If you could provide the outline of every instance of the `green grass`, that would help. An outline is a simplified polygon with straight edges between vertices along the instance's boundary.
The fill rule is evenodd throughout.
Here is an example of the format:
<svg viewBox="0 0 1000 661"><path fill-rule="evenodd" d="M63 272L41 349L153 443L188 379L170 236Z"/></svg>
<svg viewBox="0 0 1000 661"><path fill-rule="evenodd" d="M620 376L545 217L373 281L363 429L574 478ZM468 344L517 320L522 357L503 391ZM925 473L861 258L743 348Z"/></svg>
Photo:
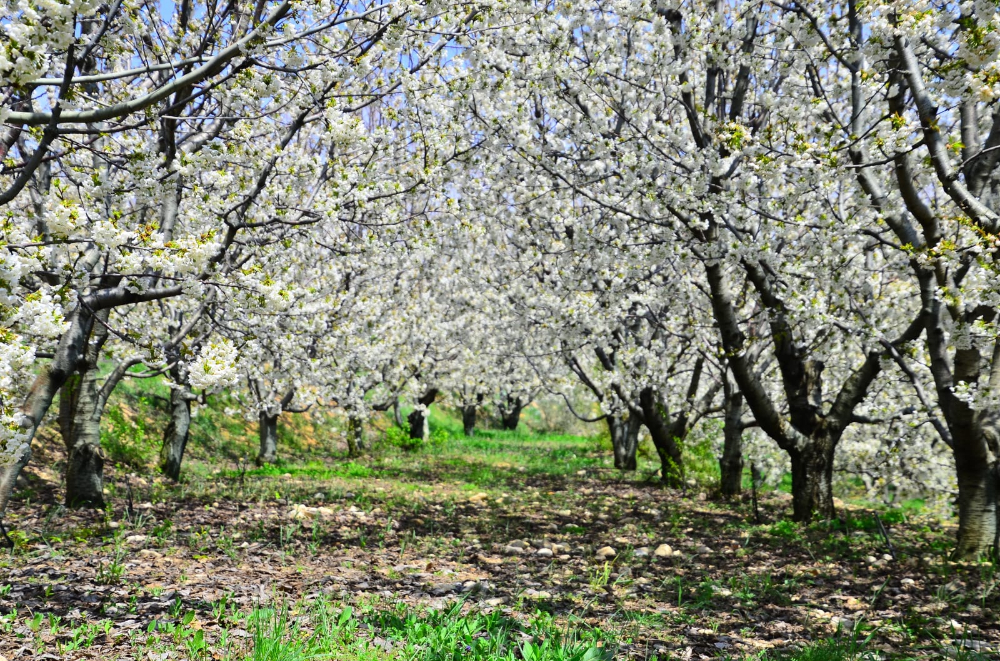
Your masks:
<svg viewBox="0 0 1000 661"><path fill-rule="evenodd" d="M244 475L250 477L282 477L286 475L323 480L339 477L356 478L363 478L371 476L374 472L372 468L362 464L351 461L329 465L314 460L302 465L292 465L280 460L277 464L259 467L246 471ZM229 478L238 477L241 473L236 470L224 470L221 475Z"/></svg>
<svg viewBox="0 0 1000 661"><path fill-rule="evenodd" d="M245 613L222 599L213 610L221 628L207 637L191 612L153 621L145 630L128 634L151 659L168 652L180 653L193 659L212 658L234 661L301 661L321 659L368 661L396 659L411 661L608 661L614 656L614 639L603 631L581 625L572 632L556 624L552 617L540 612L526 620L515 620L496 611L487 613L468 609L460 601L443 610L387 604L377 601L354 608L337 606L321 596L313 601L259 606ZM62 636L79 642L74 649L90 647L97 632L102 629L100 625L78 630L69 630ZM249 642L232 634L241 630L250 632ZM25 623L39 627L38 617Z"/></svg>

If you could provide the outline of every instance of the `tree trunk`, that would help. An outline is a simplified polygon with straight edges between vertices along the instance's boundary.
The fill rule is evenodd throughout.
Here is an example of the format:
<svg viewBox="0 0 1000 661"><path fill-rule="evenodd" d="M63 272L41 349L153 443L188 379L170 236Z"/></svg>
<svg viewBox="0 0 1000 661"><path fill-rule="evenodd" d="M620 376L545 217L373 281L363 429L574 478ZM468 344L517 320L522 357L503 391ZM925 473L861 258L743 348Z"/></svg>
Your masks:
<svg viewBox="0 0 1000 661"><path fill-rule="evenodd" d="M397 396L394 401L392 406L393 412L393 417L395 425L399 428L403 428L403 421L399 399Z"/></svg>
<svg viewBox="0 0 1000 661"><path fill-rule="evenodd" d="M165 431L161 451L161 470L169 478L174 481L179 481L181 465L189 436L191 420L190 406L192 395L187 387L179 384L171 388L171 417Z"/></svg>
<svg viewBox="0 0 1000 661"><path fill-rule="evenodd" d="M527 403L523 402L520 397L513 398L507 397L509 408L501 408L501 417L503 429L513 431L517 429L522 411L526 407Z"/></svg>
<svg viewBox="0 0 1000 661"><path fill-rule="evenodd" d="M29 448L17 462L0 470L0 519L5 512L18 476L30 459L30 443L59 390L74 371L87 350L89 338L93 327L91 308L77 307L67 320L70 324L60 338L54 356L48 365L42 367L29 388L26 398L22 405L24 439ZM103 252L94 248L88 250L78 267L78 272L90 271L96 264Z"/></svg>
<svg viewBox="0 0 1000 661"><path fill-rule="evenodd" d="M638 415L630 415L628 419L624 420L619 416L610 416L606 418L612 442L615 468L627 471L633 471L637 470L636 454L638 443L638 435L642 422Z"/></svg>
<svg viewBox="0 0 1000 661"><path fill-rule="evenodd" d="M835 518L832 490L833 457L836 443L822 436L813 436L805 447L790 452L792 471L793 521L808 522L815 516L824 519Z"/></svg>
<svg viewBox="0 0 1000 661"><path fill-rule="evenodd" d="M684 476L682 450L678 442L687 434L687 414L682 412L676 419L671 420L663 402L652 387L646 387L640 393L639 398L643 413L643 421L649 431L650 436L661 462L661 481L668 486L677 487L682 486Z"/></svg>
<svg viewBox="0 0 1000 661"><path fill-rule="evenodd" d="M429 431L426 411L419 409L415 409L407 416L407 420L409 427L409 438L417 440L426 440L429 435Z"/></svg>
<svg viewBox="0 0 1000 661"><path fill-rule="evenodd" d="M721 473L720 488L722 494L728 497L740 495L742 485L743 460L742 453L742 423L743 397L740 391L726 393L724 427L724 444L723 453L719 461Z"/></svg>
<svg viewBox="0 0 1000 661"><path fill-rule="evenodd" d="M470 437L474 435L477 416L477 406L473 403L472 405L463 406L462 413L463 429L465 436Z"/></svg>
<svg viewBox="0 0 1000 661"><path fill-rule="evenodd" d="M30 446L22 455L18 461L9 466L0 467L0 521L2 521L7 505L12 494L17 479L21 471L29 462L31 458Z"/></svg>
<svg viewBox="0 0 1000 661"><path fill-rule="evenodd" d="M104 453L100 445L100 415L98 403L97 367L88 363L66 381L61 390L59 415L60 429L68 454L66 474L66 505L70 507L85 507L100 508L104 507L103 490L103 475Z"/></svg>
<svg viewBox="0 0 1000 661"><path fill-rule="evenodd" d="M361 456L365 450L364 437L364 426L361 418L353 415L349 415L347 432L348 454L352 458Z"/></svg>
<svg viewBox="0 0 1000 661"><path fill-rule="evenodd" d="M260 447L258 456L256 460L257 465L272 464L277 461L276 449L277 445L277 430L278 414L269 414L266 410L259 413L259 429Z"/></svg>
<svg viewBox="0 0 1000 661"><path fill-rule="evenodd" d="M958 507L959 521L958 540L955 554L958 559L977 559L997 545L998 527L998 513L997 501L1000 488L1000 464L989 450L981 428L973 429L981 438L964 440L956 434L954 452L958 489Z"/></svg>
<svg viewBox="0 0 1000 661"><path fill-rule="evenodd" d="M429 408L436 399L438 393L438 389L430 389L422 396L417 400L417 406L409 415L407 419L410 426L410 430L409 434L411 439L427 440L429 433L428 421L429 413Z"/></svg>

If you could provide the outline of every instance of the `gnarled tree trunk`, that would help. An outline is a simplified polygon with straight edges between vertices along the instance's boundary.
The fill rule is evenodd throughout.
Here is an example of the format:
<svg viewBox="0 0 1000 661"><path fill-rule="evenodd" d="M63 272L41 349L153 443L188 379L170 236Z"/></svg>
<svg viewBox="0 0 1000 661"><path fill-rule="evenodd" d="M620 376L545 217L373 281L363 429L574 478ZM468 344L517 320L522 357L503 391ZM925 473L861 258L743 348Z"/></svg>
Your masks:
<svg viewBox="0 0 1000 661"><path fill-rule="evenodd" d="M277 444L277 425L279 414L272 414L265 410L259 413L259 436L260 444L259 451L256 461L257 465L272 464L277 461L277 456L276 452Z"/></svg>
<svg viewBox="0 0 1000 661"><path fill-rule="evenodd" d="M410 427L409 435L411 439L427 440L429 433L428 421L429 413L429 408L436 399L438 393L437 389L431 388L417 400L418 406L409 414L407 420Z"/></svg>
<svg viewBox="0 0 1000 661"><path fill-rule="evenodd" d="M820 433L810 438L811 442L800 449L789 451L792 473L793 520L807 523L815 516L828 520L835 516L832 488L832 476L836 441Z"/></svg>
<svg viewBox="0 0 1000 661"><path fill-rule="evenodd" d="M637 469L636 454L638 443L638 434L642 424L641 417L631 414L626 420L617 415L610 415L606 418L612 442L615 468L628 471L633 471Z"/></svg>
<svg viewBox="0 0 1000 661"><path fill-rule="evenodd" d="M642 418L647 428L661 463L661 481L668 486L677 487L683 483L684 474L682 452L679 442L687 433L687 415L684 411L675 419L671 420L662 399L652 387L646 387L640 393L639 399L643 414Z"/></svg>
<svg viewBox="0 0 1000 661"><path fill-rule="evenodd" d="M522 411L528 404L519 397L513 397L507 396L507 406L500 408L501 420L504 430L513 431L517 429Z"/></svg>
<svg viewBox="0 0 1000 661"><path fill-rule="evenodd" d="M742 487L742 477L744 464L742 454L742 439L743 425L742 421L743 401L743 394L738 391L731 391L727 386L725 395L724 442L723 453L719 460L721 475L720 490L723 495L728 497L740 495Z"/></svg>

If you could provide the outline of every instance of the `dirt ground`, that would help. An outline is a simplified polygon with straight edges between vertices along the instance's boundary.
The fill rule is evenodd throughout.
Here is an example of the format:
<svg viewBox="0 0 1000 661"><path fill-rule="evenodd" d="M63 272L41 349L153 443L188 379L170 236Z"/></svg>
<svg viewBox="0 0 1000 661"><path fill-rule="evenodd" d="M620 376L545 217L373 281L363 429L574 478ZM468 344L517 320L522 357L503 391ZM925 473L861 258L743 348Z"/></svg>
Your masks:
<svg viewBox="0 0 1000 661"><path fill-rule="evenodd" d="M820 639L849 635L866 639L866 648L892 658L936 658L976 653L992 656L1000 647L997 577L991 564L952 564L945 558L953 531L940 523L886 516L887 542L869 511L846 509L838 522L798 526L787 521L788 496L772 492L760 496L761 523L756 525L749 499L725 503L702 491L665 489L598 468L561 474L529 473L490 458L442 455L403 470L406 460L292 468L275 475L211 473L179 488L155 479L108 473L113 493L106 511L69 511L59 505L58 483L50 470L33 468L29 479L34 497L13 502L7 521L15 547L0 554L0 653L6 658L129 658L146 650L159 622L174 622L201 631L206 659L249 649L251 634L224 621L226 610L327 597L337 603L387 603L439 609L461 599L465 609L520 618L543 612L573 626L599 629L615 639L615 658L742 658L758 654L793 654ZM461 472L471 465L481 477L472 485Z"/></svg>

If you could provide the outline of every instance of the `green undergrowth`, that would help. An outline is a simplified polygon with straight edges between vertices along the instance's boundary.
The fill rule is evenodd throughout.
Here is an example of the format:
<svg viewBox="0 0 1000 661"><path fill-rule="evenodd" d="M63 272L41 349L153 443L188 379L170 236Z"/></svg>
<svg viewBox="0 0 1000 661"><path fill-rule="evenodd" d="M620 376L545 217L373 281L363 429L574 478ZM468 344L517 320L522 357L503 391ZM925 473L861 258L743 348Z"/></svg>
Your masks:
<svg viewBox="0 0 1000 661"><path fill-rule="evenodd" d="M45 638L57 639L55 648L63 657L85 654L88 649L114 638L116 646L130 649L130 658L156 659L180 656L196 661L211 659L230 661L300 661L324 659L356 660L489 661L610 661L616 652L613 634L578 623L571 628L542 612L516 620L497 611L487 613L468 609L459 601L442 610L387 603L376 599L353 607L337 604L322 596L310 601L259 605L249 610L240 609L226 596L211 605L213 623L205 622L193 612L174 607L142 628L126 631L115 629L110 619L78 626L62 618L14 611L0 617L0 633L18 637L28 643Z"/></svg>
<svg viewBox="0 0 1000 661"><path fill-rule="evenodd" d="M141 472L156 470L164 431L169 421L170 403L170 388L165 377L137 380L124 379L114 391L102 420L101 443L111 463ZM256 456L259 442L257 420L248 420L242 413L246 405L228 392L204 396L193 404L190 437L185 460L203 460L214 464L233 467ZM327 411L314 410L301 414L282 414L278 427L278 445L285 458L294 462L307 461L311 458L327 457L338 451L342 435L341 419Z"/></svg>

